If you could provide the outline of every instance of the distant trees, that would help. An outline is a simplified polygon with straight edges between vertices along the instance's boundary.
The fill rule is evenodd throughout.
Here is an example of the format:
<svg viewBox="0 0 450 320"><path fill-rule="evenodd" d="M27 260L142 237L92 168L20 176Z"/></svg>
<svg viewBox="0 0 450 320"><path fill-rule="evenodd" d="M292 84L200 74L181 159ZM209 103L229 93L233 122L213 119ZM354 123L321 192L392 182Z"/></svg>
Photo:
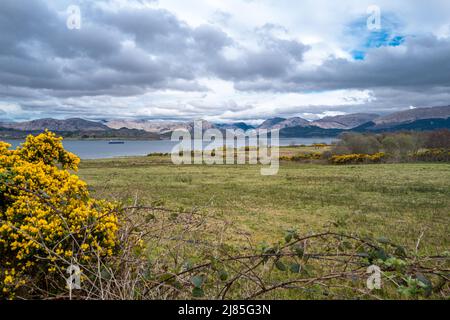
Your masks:
<svg viewBox="0 0 450 320"><path fill-rule="evenodd" d="M450 130L446 129L442 129L444 130L439 130L428 133L427 139L426 139L425 143L425 147L428 148L443 148L450 149Z"/></svg>
<svg viewBox="0 0 450 320"><path fill-rule="evenodd" d="M384 151L385 152L390 155L390 157L396 160L406 160L411 153L416 153L419 149L423 147L424 138L419 134L414 133L410 134L406 133L398 133L384 136L381 141L381 145Z"/></svg>
<svg viewBox="0 0 450 320"><path fill-rule="evenodd" d="M338 142L332 152L339 155L346 154L373 154L379 152L381 145L377 138L373 135L354 133L345 133L341 136L341 140Z"/></svg>
<svg viewBox="0 0 450 320"><path fill-rule="evenodd" d="M445 161L449 158L450 144L450 130L445 129L429 132L401 132L376 134L346 133L342 134L339 141L335 145L327 157L329 160L332 156L353 155L359 155L359 157L354 157L362 160L364 155L373 155L381 153L385 154L385 158L389 161Z"/></svg>

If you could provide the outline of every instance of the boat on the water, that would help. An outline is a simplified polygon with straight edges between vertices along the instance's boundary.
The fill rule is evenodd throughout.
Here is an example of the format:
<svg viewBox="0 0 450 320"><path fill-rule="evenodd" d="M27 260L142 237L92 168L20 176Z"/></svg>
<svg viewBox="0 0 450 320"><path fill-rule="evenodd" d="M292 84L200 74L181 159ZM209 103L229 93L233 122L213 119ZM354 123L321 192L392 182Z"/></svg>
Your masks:
<svg viewBox="0 0 450 320"><path fill-rule="evenodd" d="M107 143L112 144L125 144L125 141L117 140L111 140Z"/></svg>

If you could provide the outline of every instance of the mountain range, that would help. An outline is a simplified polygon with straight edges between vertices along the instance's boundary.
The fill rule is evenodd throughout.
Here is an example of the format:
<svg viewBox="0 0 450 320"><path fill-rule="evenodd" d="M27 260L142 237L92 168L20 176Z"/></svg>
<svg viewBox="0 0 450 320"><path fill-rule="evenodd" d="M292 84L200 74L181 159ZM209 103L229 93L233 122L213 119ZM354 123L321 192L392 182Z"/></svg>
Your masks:
<svg viewBox="0 0 450 320"><path fill-rule="evenodd" d="M242 122L223 124L225 123L213 123L203 120L203 129L216 128L223 131L230 129L257 129L280 130L280 137L315 137L336 136L345 131L368 132L376 132L406 130L431 130L445 128L450 128L450 105L441 107L416 108L381 116L371 113L359 113L325 117L319 120L311 121L298 117L286 118L277 117L268 119L258 126L253 126ZM93 121L77 118L62 120L47 118L23 122L0 122L0 138L22 138L30 133L35 134L47 129L69 138L115 138L138 139L150 139L154 140L170 138L170 133L177 129L193 130L193 121L186 122L119 119L113 119L97 121Z"/></svg>

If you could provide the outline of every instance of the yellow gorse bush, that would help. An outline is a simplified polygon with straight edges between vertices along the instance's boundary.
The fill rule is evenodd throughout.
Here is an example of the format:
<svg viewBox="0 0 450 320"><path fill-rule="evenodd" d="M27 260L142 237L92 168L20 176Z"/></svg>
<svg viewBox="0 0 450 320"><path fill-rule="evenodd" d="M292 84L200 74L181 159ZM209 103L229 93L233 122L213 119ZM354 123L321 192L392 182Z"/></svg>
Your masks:
<svg viewBox="0 0 450 320"><path fill-rule="evenodd" d="M413 154L413 158L416 160L421 161L431 161L442 162L446 162L450 161L450 151L449 149L439 148L431 148L433 149L429 149L421 150Z"/></svg>
<svg viewBox="0 0 450 320"><path fill-rule="evenodd" d="M324 148L330 146L324 143L316 143L312 145L313 147L318 148Z"/></svg>
<svg viewBox="0 0 450 320"><path fill-rule="evenodd" d="M287 161L293 161L312 160L318 160L322 159L322 155L323 154L314 152L315 153L307 153L290 156L282 156L281 155L280 160Z"/></svg>
<svg viewBox="0 0 450 320"><path fill-rule="evenodd" d="M331 157L330 161L334 164L349 164L370 163L378 163L382 161L385 157L385 153L381 152L380 153L372 154L373 155L367 154L356 154L336 155Z"/></svg>
<svg viewBox="0 0 450 320"><path fill-rule="evenodd" d="M28 136L25 142L15 150L10 150L10 145L0 141L0 297L12 297L15 291L29 283L35 284L47 274L57 271L63 272L71 263L83 263L95 257L112 255L116 246L118 226L117 208L114 204L104 201L91 199L86 183L67 170L78 170L79 158L62 147L62 138L57 137L52 133L47 131L37 136Z"/></svg>

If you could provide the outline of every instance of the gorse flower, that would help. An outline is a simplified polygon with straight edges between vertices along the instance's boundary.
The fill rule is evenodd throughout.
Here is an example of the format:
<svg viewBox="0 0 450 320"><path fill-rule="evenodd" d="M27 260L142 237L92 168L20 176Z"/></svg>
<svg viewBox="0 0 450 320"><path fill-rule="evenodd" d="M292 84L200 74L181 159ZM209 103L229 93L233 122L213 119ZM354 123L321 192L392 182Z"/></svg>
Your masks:
<svg viewBox="0 0 450 320"><path fill-rule="evenodd" d="M0 296L12 297L14 292L31 281L35 283L47 272L63 270L72 263L82 263L94 257L109 256L113 254L117 242L118 220L116 205L110 202L92 199L89 194L86 183L67 170L78 170L79 158L63 148L61 138L56 137L53 133L47 131L37 136L28 136L25 142L15 150L10 150L10 145L0 141Z"/></svg>
<svg viewBox="0 0 450 320"><path fill-rule="evenodd" d="M349 164L370 163L380 163L386 157L385 153L381 152L372 155L368 154L354 154L336 155L331 157L330 161L334 164Z"/></svg>

